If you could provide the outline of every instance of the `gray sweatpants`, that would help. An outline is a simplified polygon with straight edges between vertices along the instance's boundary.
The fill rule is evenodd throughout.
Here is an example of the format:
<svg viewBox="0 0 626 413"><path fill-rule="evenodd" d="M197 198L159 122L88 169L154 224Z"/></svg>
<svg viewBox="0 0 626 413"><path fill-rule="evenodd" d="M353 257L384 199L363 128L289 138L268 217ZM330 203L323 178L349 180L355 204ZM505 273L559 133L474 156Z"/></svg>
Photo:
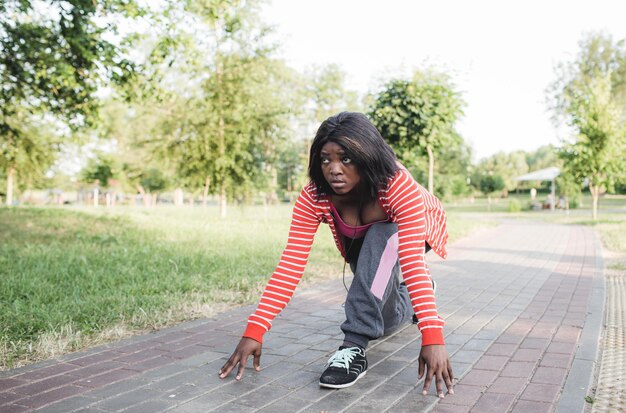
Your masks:
<svg viewBox="0 0 626 413"><path fill-rule="evenodd" d="M349 263L354 274L353 280L348 292L345 307L346 321L342 323L341 328L345 335L345 340L366 348L369 341L390 334L406 322L410 321L414 313L406 286L402 284L398 259L398 231L396 223L378 223L369 228L358 255L358 261Z"/></svg>

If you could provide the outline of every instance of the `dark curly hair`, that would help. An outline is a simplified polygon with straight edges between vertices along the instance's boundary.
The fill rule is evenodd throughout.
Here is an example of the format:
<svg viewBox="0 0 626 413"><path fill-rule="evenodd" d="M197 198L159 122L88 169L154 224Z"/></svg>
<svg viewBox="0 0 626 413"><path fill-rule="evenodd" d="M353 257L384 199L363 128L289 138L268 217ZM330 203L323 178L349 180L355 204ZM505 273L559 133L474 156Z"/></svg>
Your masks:
<svg viewBox="0 0 626 413"><path fill-rule="evenodd" d="M347 155L357 167L364 190L364 196L371 200L376 199L378 191L385 188L389 178L393 177L399 168L394 152L384 140L378 130L364 114L352 112L343 112L328 118L321 124L311 145L308 170L311 181L315 183L319 195L334 193L332 189L322 174L320 154L322 147L329 142L333 142L341 146Z"/></svg>

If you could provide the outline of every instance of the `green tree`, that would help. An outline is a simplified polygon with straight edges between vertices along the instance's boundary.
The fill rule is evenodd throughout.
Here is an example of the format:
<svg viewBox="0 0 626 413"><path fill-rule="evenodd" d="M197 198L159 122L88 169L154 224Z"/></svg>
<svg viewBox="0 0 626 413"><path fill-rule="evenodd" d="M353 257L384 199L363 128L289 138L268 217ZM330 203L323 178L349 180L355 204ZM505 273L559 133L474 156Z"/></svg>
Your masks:
<svg viewBox="0 0 626 413"><path fill-rule="evenodd" d="M528 171L530 172L543 169L550 167L558 167L561 162L558 157L557 153L557 149L552 145L545 145L540 147L534 151L526 153L526 162L528 166Z"/></svg>
<svg viewBox="0 0 626 413"><path fill-rule="evenodd" d="M306 94L309 99L313 114L313 121L317 127L323 121L329 117L343 111L360 111L361 109L358 103L358 94L346 87L347 74L336 64L329 64L331 65L320 67L313 67L305 76L305 86Z"/></svg>
<svg viewBox="0 0 626 413"><path fill-rule="evenodd" d="M17 181L16 176L19 170L20 176L20 181L26 188L32 188L36 183L42 180L47 169L51 167L55 160L55 155L58 149L60 140L51 121L41 116L33 116L21 111L16 111L11 118L10 123L14 122L19 125L19 129L10 127L0 140L0 169L6 173L6 205L11 206L13 202L13 195Z"/></svg>
<svg viewBox="0 0 626 413"><path fill-rule="evenodd" d="M581 182L586 179L592 198L592 217L596 220L599 195L607 189L612 189L617 179L623 176L626 166L626 128L624 122L620 122L619 110L611 97L611 90L609 77L604 77L590 80L588 88L580 90L585 94L570 105L571 117L571 125L579 132L574 142L564 145L559 154L563 160L566 171Z"/></svg>
<svg viewBox="0 0 626 413"><path fill-rule="evenodd" d="M103 188L107 188L111 179L115 176L115 171L114 161L111 156L100 154L98 156L89 160L87 165L82 172L82 179L86 182L91 183L95 182Z"/></svg>
<svg viewBox="0 0 626 413"><path fill-rule="evenodd" d="M114 180L119 174L118 162L111 154L105 153L97 153L95 157L90 158L81 173L81 180L86 183L94 185L93 191L94 203L97 206L99 202L100 189L109 189ZM105 203L107 207L114 205L115 201L115 194L107 191L105 195Z"/></svg>
<svg viewBox="0 0 626 413"><path fill-rule="evenodd" d="M279 149L277 164L279 184L280 188L284 191L291 201L295 195L306 182L307 178L307 172L308 156L307 151L309 144L303 140L297 140L293 139L288 141L283 145Z"/></svg>
<svg viewBox="0 0 626 413"><path fill-rule="evenodd" d="M364 110L359 102L359 96L357 92L348 88L346 84L349 76L336 63L324 66L314 66L305 71L304 75L297 77L294 82L293 111L291 124L295 126L292 138L285 143L284 149L280 151L281 155L279 175L290 190L299 190L298 186L302 185L306 182L309 152L309 148L316 130L323 121L331 116L344 111L360 112ZM285 164L285 156L289 157L290 161Z"/></svg>
<svg viewBox="0 0 626 413"><path fill-rule="evenodd" d="M428 189L432 192L434 188L433 181L435 158L435 153L450 144L456 134L454 127L456 122L462 114L463 101L447 75L430 71L417 71L411 80L404 80L400 79L392 80L386 84L383 91L376 96L370 113L370 117L381 133L390 143L404 162L409 164L414 163L417 157L426 153L428 157Z"/></svg>
<svg viewBox="0 0 626 413"><path fill-rule="evenodd" d="M610 37L598 34L591 34L580 41L580 51L576 60L562 64L559 68L559 78L551 87L551 104L557 121L562 119L573 130L575 137L571 140L565 142L559 153L567 173L581 182L586 179L592 198L592 217L596 220L599 195L606 190L611 190L617 180L623 180L626 169L626 53L623 41L614 43Z"/></svg>
<svg viewBox="0 0 626 413"><path fill-rule="evenodd" d="M101 120L95 130L95 140L108 149L108 158L116 180L121 188L141 195L146 206L152 206L156 198L151 185L144 185L145 177L154 175L153 170L157 170L163 175L163 179L169 183L177 184L173 171L172 161L167 156L157 156L154 148L158 146L163 127L172 124L180 125L180 114L184 109L182 104L168 100L157 101L153 96L148 95L135 97L132 102L124 102L118 96L114 96L103 101L100 113ZM156 188L160 191L164 188Z"/></svg>
<svg viewBox="0 0 626 413"><path fill-rule="evenodd" d="M156 168L151 168L141 173L138 184L142 189L141 196L142 194L143 201L146 206L155 206L160 192L165 189L168 185L167 179L162 171Z"/></svg>
<svg viewBox="0 0 626 413"><path fill-rule="evenodd" d="M503 178L499 175L485 175L480 178L479 183L479 187L481 192L487 196L488 200L488 210L491 211L491 196L495 193L501 191L505 188L505 182Z"/></svg>
<svg viewBox="0 0 626 413"><path fill-rule="evenodd" d="M437 152L437 157L438 161L435 167L435 174L438 178L435 184L435 193L439 196L446 200L469 195L472 190L470 184L470 178L473 167L471 158L472 156L472 148L464 141L460 135L455 133L451 138L449 144L441 148ZM422 168L420 172L425 178L428 172L428 168Z"/></svg>
<svg viewBox="0 0 626 413"><path fill-rule="evenodd" d="M161 73L172 73L172 68L178 69L174 79L189 79L186 85L167 76L161 76L160 89L175 116L166 118L157 130L153 131L152 140L164 142L157 150L162 157L172 160L180 177L192 185L203 185L206 193L215 193L219 195L221 215L225 216L227 199L247 197L258 188L274 194L277 186L277 174L275 167L278 146L286 139L286 131L292 105L291 71L282 62L272 58L273 46L266 44L267 28L258 21L258 2L204 0L197 2L171 3L176 13L187 17L172 29L168 29L160 44L173 52L179 58L159 67ZM190 20L195 22L194 33L185 32Z"/></svg>
<svg viewBox="0 0 626 413"><path fill-rule="evenodd" d="M477 166L476 170L479 177L485 175L496 175L501 177L504 182L504 188L507 192L515 189L518 184L515 178L528 172L528 165L526 160L527 154L522 151L515 151L509 153L499 152L485 159L481 160Z"/></svg>
<svg viewBox="0 0 626 413"><path fill-rule="evenodd" d="M52 150L55 146L44 140L35 140L27 135L27 126L33 118L42 114L50 114L74 129L90 124L95 120L98 104L94 94L102 85L111 82L124 83L130 78L134 70L132 63L122 57L121 48L106 40L104 34L114 31L117 19L111 16L138 16L141 12L133 0L111 0L100 2L77 0L35 2L18 0L7 0L0 3L0 106L0 137L3 141L0 159L0 168L6 170L8 189L13 187L12 180L19 167L23 173L28 164L21 163L19 159L40 157L53 158ZM7 192L7 203L10 203L12 189Z"/></svg>
<svg viewBox="0 0 626 413"><path fill-rule="evenodd" d="M576 177L570 174L566 170L562 170L560 175L555 180L559 195L564 197L566 201L564 207L567 210L576 208L580 205L581 184L580 180Z"/></svg>

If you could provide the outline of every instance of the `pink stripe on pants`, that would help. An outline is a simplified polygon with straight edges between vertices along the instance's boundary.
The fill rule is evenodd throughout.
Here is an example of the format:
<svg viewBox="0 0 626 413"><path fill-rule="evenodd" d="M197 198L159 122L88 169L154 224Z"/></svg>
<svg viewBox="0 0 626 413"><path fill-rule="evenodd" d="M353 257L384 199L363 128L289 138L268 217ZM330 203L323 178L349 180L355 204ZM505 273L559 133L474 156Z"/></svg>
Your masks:
<svg viewBox="0 0 626 413"><path fill-rule="evenodd" d="M373 281L370 290L374 296L381 300L382 300L387 285L392 274L392 271L398 259L398 233L394 233L388 240L382 255Z"/></svg>

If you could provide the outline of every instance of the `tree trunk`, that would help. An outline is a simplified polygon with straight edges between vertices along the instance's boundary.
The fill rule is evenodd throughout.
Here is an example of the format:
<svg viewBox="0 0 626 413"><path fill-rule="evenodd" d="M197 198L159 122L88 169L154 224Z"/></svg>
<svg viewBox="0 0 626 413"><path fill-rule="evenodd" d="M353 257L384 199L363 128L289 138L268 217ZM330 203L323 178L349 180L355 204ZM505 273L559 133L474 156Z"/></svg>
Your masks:
<svg viewBox="0 0 626 413"><path fill-rule="evenodd" d="M208 196L210 181L210 177L206 177L204 188L203 197L203 202L202 200L203 206L204 207L206 207L208 202Z"/></svg>
<svg viewBox="0 0 626 413"><path fill-rule="evenodd" d="M432 148L428 144L426 148L427 150L429 162L428 184L428 191L432 194L434 194L433 173L434 175L434 156Z"/></svg>
<svg viewBox="0 0 626 413"><path fill-rule="evenodd" d="M6 203L7 207L11 207L12 206L13 198L13 183L16 171L14 167L9 167L7 177L7 184Z"/></svg>
<svg viewBox="0 0 626 413"><path fill-rule="evenodd" d="M144 206L148 207L151 205L150 194L146 192L142 185L137 184L136 187L136 188L138 191L142 196L142 201L144 205Z"/></svg>
<svg viewBox="0 0 626 413"><path fill-rule="evenodd" d="M488 212L491 212L491 202L492 204L491 196L489 195L487 196L488 202Z"/></svg>
<svg viewBox="0 0 626 413"><path fill-rule="evenodd" d="M220 201L219 199L220 205L220 217L222 218L226 218L227 212L227 207L226 190L223 184L222 185L220 191Z"/></svg>
<svg viewBox="0 0 626 413"><path fill-rule="evenodd" d="M222 74L220 45L221 43L218 35L216 39L217 61L216 67L217 97L218 128L217 132L218 138L218 159L223 162L226 155L225 128L223 96L224 92L222 89ZM226 170L222 164L219 168L219 183L220 193L219 197L220 213L221 218L226 218L226 206L227 208L225 181ZM216 32L221 33L220 27L218 25Z"/></svg>
<svg viewBox="0 0 626 413"><path fill-rule="evenodd" d="M226 215L226 205L227 207L226 199L225 176L225 171L223 168L220 172L220 217L225 219ZM220 159L223 159L225 156L225 126L223 116L220 115L218 128Z"/></svg>
<svg viewBox="0 0 626 413"><path fill-rule="evenodd" d="M94 207L98 207L99 203L99 188L96 187L93 191L93 203Z"/></svg>
<svg viewBox="0 0 626 413"><path fill-rule="evenodd" d="M278 175L277 170L274 166L269 166L269 173L271 178L270 181L270 186L267 198L268 203L273 204L277 204L278 202L277 190L278 186Z"/></svg>
<svg viewBox="0 0 626 413"><path fill-rule="evenodd" d="M595 186L591 183L589 183L589 187L592 197L592 219L595 220L597 219L598 199L599 199L600 188L599 186Z"/></svg>

